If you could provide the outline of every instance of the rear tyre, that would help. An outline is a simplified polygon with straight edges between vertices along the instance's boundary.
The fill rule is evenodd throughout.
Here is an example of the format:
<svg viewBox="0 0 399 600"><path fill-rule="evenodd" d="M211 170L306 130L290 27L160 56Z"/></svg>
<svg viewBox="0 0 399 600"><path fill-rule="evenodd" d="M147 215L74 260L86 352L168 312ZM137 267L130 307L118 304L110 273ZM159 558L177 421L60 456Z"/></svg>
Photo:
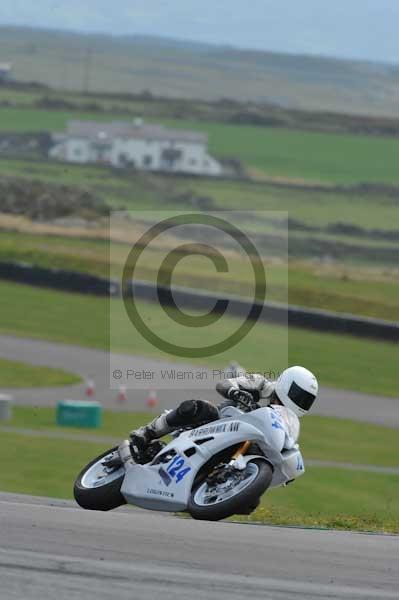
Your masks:
<svg viewBox="0 0 399 600"><path fill-rule="evenodd" d="M273 470L269 463L261 459L253 459L248 462L242 475L234 474L224 483L216 486L209 482L207 478L194 485L192 491L188 505L188 511L194 519L216 521L229 517L235 514L249 514L259 503L259 499L269 486L273 475Z"/></svg>
<svg viewBox="0 0 399 600"><path fill-rule="evenodd" d="M122 464L111 469L106 468L102 463L107 458L117 457L117 446L94 459L81 471L76 479L74 486L74 496L76 501L82 508L90 510L107 511L111 510L127 503L126 502L120 491L125 474L124 468Z"/></svg>

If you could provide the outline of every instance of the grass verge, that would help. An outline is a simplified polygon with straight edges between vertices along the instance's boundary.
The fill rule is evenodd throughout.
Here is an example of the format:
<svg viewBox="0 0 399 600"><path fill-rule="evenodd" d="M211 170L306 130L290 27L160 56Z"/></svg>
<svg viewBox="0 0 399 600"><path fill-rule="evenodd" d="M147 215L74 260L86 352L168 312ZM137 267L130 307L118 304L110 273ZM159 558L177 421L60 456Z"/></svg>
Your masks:
<svg viewBox="0 0 399 600"><path fill-rule="evenodd" d="M58 431L64 434L73 434L78 433L90 437L98 435L120 438L125 438L128 433L131 429L139 427L150 420L154 418L154 414L142 412L115 412L107 410L103 411L102 425L98 428L92 429L65 427L58 426L56 423L56 409L48 407L20 406L18 405L13 407L13 415L11 420L3 423L4 426L32 429L39 431L44 430Z"/></svg>
<svg viewBox="0 0 399 600"><path fill-rule="evenodd" d="M263 496L261 506L251 515L244 520L281 525L304 526L352 530L377 531L399 533L399 506L397 502L397 496L399 492L399 476L390 476L381 474L345 471L341 469L325 469L313 467L307 469L306 473L291 485L271 490Z"/></svg>
<svg viewBox="0 0 399 600"><path fill-rule="evenodd" d="M398 395L396 373L398 358L398 346L392 343L370 341L349 336L314 332L302 329L258 323L243 341L231 349L213 357L189 361L214 366L225 366L233 358L250 370L279 372L287 363L308 365L314 370L322 384L394 397ZM2 282L0 286L0 332L104 349L109 349L109 300ZM127 319L121 300L111 300L111 306L113 313L112 351L176 360L174 356L168 355L143 339ZM167 319L159 306L140 302L138 308L153 331L161 332L164 338L175 343L187 343L187 328L176 328L174 321ZM196 328L193 346L198 343L200 347L229 336L241 322L236 319L225 317L210 327ZM194 335L191 328L190 337Z"/></svg>
<svg viewBox="0 0 399 600"><path fill-rule="evenodd" d="M0 388L14 388L37 387L50 387L68 385L72 385L81 381L80 377L62 370L45 367L29 365L24 363L0 359Z"/></svg>
<svg viewBox="0 0 399 600"><path fill-rule="evenodd" d="M0 475L0 487L1 491L65 498L71 498L74 480L78 473L89 460L104 451L104 445L88 442L57 440L33 437L11 433L1 432L0 445L4 460Z"/></svg>

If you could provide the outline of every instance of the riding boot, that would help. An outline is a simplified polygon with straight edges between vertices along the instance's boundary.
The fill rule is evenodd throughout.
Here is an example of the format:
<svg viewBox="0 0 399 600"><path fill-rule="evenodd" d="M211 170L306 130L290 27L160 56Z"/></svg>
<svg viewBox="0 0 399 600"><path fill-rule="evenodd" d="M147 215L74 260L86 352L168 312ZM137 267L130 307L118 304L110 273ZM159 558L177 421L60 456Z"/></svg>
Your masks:
<svg viewBox="0 0 399 600"><path fill-rule="evenodd" d="M136 430L131 431L130 434L131 443L141 451L144 451L152 440L160 438L174 430L174 427L169 425L166 419L169 412L165 412L149 423Z"/></svg>

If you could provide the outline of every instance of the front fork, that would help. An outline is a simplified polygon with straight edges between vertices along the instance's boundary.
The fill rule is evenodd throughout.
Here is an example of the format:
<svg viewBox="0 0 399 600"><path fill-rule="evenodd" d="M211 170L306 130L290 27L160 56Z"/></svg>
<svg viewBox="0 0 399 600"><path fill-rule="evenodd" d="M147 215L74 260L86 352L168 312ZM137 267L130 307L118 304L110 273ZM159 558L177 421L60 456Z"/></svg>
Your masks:
<svg viewBox="0 0 399 600"><path fill-rule="evenodd" d="M239 470L244 470L246 465L246 461L244 460L244 456L251 444L249 441L245 441L236 451L233 455L228 465Z"/></svg>

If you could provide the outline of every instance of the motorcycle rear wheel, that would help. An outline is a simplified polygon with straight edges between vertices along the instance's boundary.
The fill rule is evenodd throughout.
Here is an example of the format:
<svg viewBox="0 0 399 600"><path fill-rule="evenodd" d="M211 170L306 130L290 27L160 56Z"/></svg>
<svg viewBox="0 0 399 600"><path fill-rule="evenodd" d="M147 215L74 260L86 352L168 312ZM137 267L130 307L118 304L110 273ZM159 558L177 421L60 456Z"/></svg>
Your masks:
<svg viewBox="0 0 399 600"><path fill-rule="evenodd" d="M118 468L112 469L106 469L103 464L104 459L114 456L117 451L117 446L105 452L94 459L82 469L75 481L74 486L74 496L77 503L84 509L102 511L109 511L127 503L121 493L121 486L125 475L125 471L122 465Z"/></svg>
<svg viewBox="0 0 399 600"><path fill-rule="evenodd" d="M247 507L256 507L262 494L266 491L270 484L272 479L273 473L272 467L265 460L259 459L253 459L248 462L245 469L243 479L237 479L237 484L232 483L230 489L226 483L212 488L207 479L201 481L193 487L188 506L188 511L193 518L202 520L217 521L231 516L235 514L245 514Z"/></svg>

